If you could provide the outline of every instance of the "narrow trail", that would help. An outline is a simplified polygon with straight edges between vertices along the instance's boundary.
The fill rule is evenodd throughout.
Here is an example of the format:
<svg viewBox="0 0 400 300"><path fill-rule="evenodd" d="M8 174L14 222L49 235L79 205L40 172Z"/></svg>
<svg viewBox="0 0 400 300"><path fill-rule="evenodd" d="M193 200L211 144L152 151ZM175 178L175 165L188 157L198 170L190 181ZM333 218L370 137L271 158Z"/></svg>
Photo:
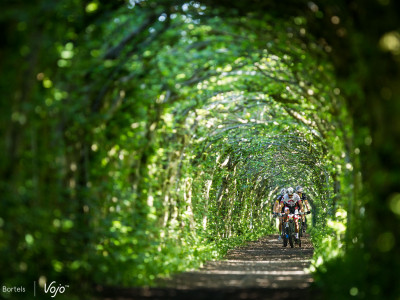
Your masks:
<svg viewBox="0 0 400 300"><path fill-rule="evenodd" d="M135 288L108 288L100 291L101 299L211 299L313 299L310 287L313 280L310 274L306 273L304 269L308 267L313 254L313 249L308 236L302 238L302 248L282 247L282 243L278 242L278 235L269 235L257 241L250 242L245 246L229 251L224 260L207 262L200 270L185 272L163 282L163 288Z"/></svg>

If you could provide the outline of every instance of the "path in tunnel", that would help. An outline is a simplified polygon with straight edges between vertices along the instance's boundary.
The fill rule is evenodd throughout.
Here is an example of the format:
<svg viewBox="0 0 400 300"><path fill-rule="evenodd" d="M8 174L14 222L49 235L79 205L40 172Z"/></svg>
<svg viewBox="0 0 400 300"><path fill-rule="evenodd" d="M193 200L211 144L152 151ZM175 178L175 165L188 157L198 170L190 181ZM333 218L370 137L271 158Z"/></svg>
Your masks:
<svg viewBox="0 0 400 300"><path fill-rule="evenodd" d="M310 299L312 295L311 287L312 277L304 270L309 266L313 253L313 248L307 235L303 240L303 248L291 247L283 248L281 243L277 239L277 235L269 235L257 241L251 242L244 246L229 251L224 260L207 262L200 270L185 272L163 282L163 288L134 289L130 288L106 288L101 293L103 299L224 299Z"/></svg>

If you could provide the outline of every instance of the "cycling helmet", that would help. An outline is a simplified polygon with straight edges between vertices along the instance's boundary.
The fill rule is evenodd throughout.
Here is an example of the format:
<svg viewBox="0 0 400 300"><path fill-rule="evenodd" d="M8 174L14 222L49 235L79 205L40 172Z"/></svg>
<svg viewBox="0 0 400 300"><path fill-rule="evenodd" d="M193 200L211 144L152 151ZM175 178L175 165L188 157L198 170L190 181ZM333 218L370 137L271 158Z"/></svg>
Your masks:
<svg viewBox="0 0 400 300"><path fill-rule="evenodd" d="M282 195L286 194L286 188L282 188L280 192L281 196Z"/></svg>
<svg viewBox="0 0 400 300"><path fill-rule="evenodd" d="M295 190L291 187L290 186L287 190L287 194L289 195L293 195L294 191Z"/></svg>
<svg viewBox="0 0 400 300"><path fill-rule="evenodd" d="M297 186L296 188L296 192L298 192L302 193L303 192L303 188L301 186Z"/></svg>

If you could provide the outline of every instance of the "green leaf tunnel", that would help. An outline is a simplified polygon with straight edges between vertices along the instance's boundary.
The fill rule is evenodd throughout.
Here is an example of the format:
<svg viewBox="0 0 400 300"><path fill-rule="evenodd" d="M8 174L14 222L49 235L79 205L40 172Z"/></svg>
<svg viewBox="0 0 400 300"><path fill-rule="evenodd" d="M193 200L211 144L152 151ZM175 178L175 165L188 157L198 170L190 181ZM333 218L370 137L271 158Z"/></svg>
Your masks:
<svg viewBox="0 0 400 300"><path fill-rule="evenodd" d="M133 286L152 284L155 279L198 266L205 260L219 258L231 247L277 231L270 211L280 188L301 185L309 197L313 209L311 230L316 251L312 268L319 287L332 297L395 297L399 287L389 289L391 278L381 273L388 265L400 265L399 256L394 252L398 243L399 194L396 188L399 177L399 161L395 154L398 144L398 117L399 37L391 7L399 6L388 1L367 1L365 11L356 0L352 5L299 1L287 1L286 6L268 1L250 1L246 7L239 1L149 1L74 1L21 3L19 10L9 2L0 18L6 42L1 49L1 92L1 151L0 280L7 284L19 284L32 280L58 279L79 282L88 290L92 284ZM369 19L381 24L371 33ZM374 9L386 12L387 18L375 16ZM343 279L331 282L343 270ZM351 270L355 268L362 270L355 277Z"/></svg>

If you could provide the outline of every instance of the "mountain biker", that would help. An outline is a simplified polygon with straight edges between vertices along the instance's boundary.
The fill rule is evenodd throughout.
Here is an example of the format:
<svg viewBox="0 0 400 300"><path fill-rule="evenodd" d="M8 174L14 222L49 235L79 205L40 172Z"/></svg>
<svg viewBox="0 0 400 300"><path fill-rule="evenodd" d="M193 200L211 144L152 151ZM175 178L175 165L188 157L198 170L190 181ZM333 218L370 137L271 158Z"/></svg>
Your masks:
<svg viewBox="0 0 400 300"><path fill-rule="evenodd" d="M287 195L286 193L280 203L279 211L283 211L286 207L288 207L291 214L294 214L296 210L303 211L303 206L300 198L298 194L294 193L294 189L290 186L287 190ZM295 218L295 227L296 239L300 238L299 237L299 229L298 220L299 219Z"/></svg>
<svg viewBox="0 0 400 300"><path fill-rule="evenodd" d="M283 210L280 211L279 208L280 202L283 198L286 193L286 188L282 188L279 195L278 195L274 204L273 213L276 214L280 212L283 212ZM279 217L279 233L278 240L281 240L282 228L282 217Z"/></svg>
<svg viewBox="0 0 400 300"><path fill-rule="evenodd" d="M302 202L304 208L308 210L306 211L309 212L311 211L307 196L303 191L303 189L301 186L297 186L296 188L296 192L299 196ZM302 215L302 224L303 232L305 232L306 228L306 222L307 220L305 215Z"/></svg>

